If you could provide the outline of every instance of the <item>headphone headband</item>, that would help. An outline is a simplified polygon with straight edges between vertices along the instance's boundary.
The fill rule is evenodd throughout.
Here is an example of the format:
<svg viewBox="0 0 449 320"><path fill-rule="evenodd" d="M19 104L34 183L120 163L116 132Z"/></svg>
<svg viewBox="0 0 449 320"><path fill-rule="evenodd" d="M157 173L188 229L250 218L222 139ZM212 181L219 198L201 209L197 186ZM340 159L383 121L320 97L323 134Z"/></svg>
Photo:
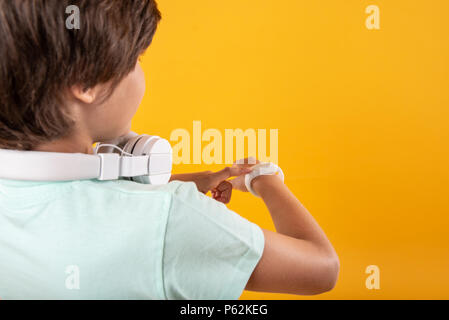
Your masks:
<svg viewBox="0 0 449 320"><path fill-rule="evenodd" d="M93 155L78 153L63 153L32 151L6 150L0 149L0 178L33 181L64 181L90 179L107 180L114 180L122 177L129 178L134 181L147 184L166 184L170 179L172 167L172 150L168 141L157 136L139 135L132 133L132 138L124 142L124 149L121 154L113 152L97 153L102 145L98 144L95 149Z"/></svg>

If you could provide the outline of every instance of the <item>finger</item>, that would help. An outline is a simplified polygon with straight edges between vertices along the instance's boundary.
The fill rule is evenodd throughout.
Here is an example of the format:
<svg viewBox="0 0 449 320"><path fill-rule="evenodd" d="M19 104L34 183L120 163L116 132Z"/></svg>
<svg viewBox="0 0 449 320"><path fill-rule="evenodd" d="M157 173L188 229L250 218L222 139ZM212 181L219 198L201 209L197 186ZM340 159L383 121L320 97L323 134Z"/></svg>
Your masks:
<svg viewBox="0 0 449 320"><path fill-rule="evenodd" d="M231 198L232 192L232 188L230 189L226 189L226 190L222 192L221 197L224 201L225 204L229 203Z"/></svg>
<svg viewBox="0 0 449 320"><path fill-rule="evenodd" d="M222 181L217 187L216 190L220 191L220 192L224 191L228 189L232 189L232 184L228 181L224 180L226 181Z"/></svg>
<svg viewBox="0 0 449 320"><path fill-rule="evenodd" d="M226 200L224 196L220 193L219 193L212 198L215 200L221 202L225 202Z"/></svg>
<svg viewBox="0 0 449 320"><path fill-rule="evenodd" d="M230 201L230 199L222 197L221 199L220 197L220 202L225 203L223 204L228 204Z"/></svg>
<svg viewBox="0 0 449 320"><path fill-rule="evenodd" d="M232 193L232 185L229 181L224 181L216 188L216 192L213 194L213 198L218 201L222 202L226 204L230 202L231 197Z"/></svg>
<svg viewBox="0 0 449 320"><path fill-rule="evenodd" d="M216 196L215 200L221 202L225 204L229 203L229 200L231 200L222 195L221 195L217 197Z"/></svg>
<svg viewBox="0 0 449 320"><path fill-rule="evenodd" d="M222 203L226 204L226 199L219 197L221 198L217 198L217 202L218 201Z"/></svg>
<svg viewBox="0 0 449 320"><path fill-rule="evenodd" d="M235 165L254 165L260 162L254 157L246 157L248 158L240 159L234 162Z"/></svg>

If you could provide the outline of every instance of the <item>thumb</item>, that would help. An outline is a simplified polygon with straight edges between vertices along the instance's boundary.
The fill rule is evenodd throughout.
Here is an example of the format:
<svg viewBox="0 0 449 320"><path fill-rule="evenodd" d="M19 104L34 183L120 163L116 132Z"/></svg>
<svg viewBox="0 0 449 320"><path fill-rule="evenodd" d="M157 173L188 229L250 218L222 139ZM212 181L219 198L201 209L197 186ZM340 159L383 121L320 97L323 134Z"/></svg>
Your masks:
<svg viewBox="0 0 449 320"><path fill-rule="evenodd" d="M246 167L227 167L211 175L214 182L220 182L227 179L231 177L239 176L245 174L246 174L252 171L252 168Z"/></svg>

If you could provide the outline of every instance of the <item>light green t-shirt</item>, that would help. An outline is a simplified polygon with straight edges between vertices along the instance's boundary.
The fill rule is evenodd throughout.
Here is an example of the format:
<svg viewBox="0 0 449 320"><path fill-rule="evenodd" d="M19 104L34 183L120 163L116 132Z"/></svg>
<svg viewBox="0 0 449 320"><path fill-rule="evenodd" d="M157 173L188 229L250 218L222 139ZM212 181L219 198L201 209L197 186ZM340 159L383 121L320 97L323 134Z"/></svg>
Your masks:
<svg viewBox="0 0 449 320"><path fill-rule="evenodd" d="M124 180L112 181L89 180L62 182L30 182L10 180L0 180L0 299L238 299L263 252L265 238L260 228L229 209L224 205L199 192L193 182L183 182L175 181L163 186L151 186Z"/></svg>

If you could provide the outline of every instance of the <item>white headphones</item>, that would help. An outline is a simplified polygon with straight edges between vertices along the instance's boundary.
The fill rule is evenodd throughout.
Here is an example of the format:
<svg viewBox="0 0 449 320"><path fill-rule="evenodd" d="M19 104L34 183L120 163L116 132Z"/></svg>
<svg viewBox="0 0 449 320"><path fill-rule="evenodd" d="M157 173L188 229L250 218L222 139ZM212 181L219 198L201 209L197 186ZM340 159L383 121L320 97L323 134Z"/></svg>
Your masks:
<svg viewBox="0 0 449 320"><path fill-rule="evenodd" d="M95 147L93 155L78 153L65 153L30 151L8 150L0 149L0 178L33 181L64 181L90 179L107 180L114 180L124 177L136 182L155 185L166 184L170 180L172 168L172 148L168 141L157 136L141 135L132 132L107 144L99 143ZM99 149L107 147L103 153L99 153Z"/></svg>

